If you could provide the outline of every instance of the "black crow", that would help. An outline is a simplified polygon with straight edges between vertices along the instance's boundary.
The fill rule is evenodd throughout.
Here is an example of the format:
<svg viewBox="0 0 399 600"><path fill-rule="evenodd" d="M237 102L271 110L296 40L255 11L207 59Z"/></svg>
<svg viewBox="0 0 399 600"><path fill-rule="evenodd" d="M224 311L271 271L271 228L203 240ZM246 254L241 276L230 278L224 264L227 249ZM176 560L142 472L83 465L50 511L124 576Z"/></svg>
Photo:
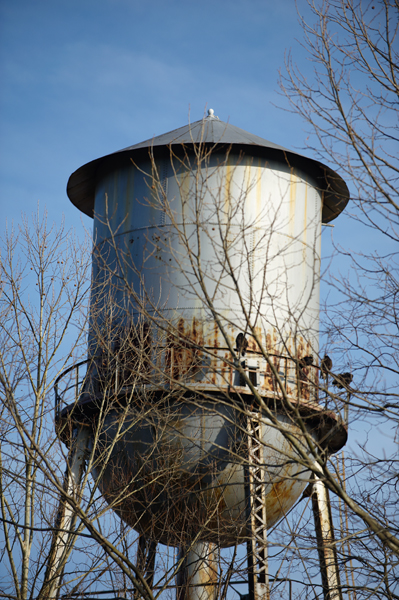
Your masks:
<svg viewBox="0 0 399 600"><path fill-rule="evenodd" d="M248 345L248 341L244 335L243 333L239 333L236 338L236 350L243 356L245 356Z"/></svg>
<svg viewBox="0 0 399 600"><path fill-rule="evenodd" d="M313 364L313 360L314 360L312 355L307 355L299 360L299 366L302 368L304 368Z"/></svg>
<svg viewBox="0 0 399 600"><path fill-rule="evenodd" d="M328 372L332 370L332 368L333 364L331 359L329 356L325 354L324 358L322 359L320 369L322 378L325 379L328 374Z"/></svg>
<svg viewBox="0 0 399 600"><path fill-rule="evenodd" d="M353 374L347 372L337 375L332 384L340 389L348 388L347 387L349 386L353 379Z"/></svg>

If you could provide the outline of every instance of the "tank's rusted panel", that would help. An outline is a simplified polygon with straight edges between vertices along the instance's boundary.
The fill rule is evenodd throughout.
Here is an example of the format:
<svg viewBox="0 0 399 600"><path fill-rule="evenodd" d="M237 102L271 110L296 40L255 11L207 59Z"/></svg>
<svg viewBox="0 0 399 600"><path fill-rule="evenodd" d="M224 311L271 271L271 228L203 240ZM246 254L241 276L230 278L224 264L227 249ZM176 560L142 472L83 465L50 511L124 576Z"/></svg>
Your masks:
<svg viewBox="0 0 399 600"><path fill-rule="evenodd" d="M194 316L191 321L179 318L175 326L169 323L164 342L159 342L148 323L127 326L111 331L112 341L104 341L104 350L99 354L102 377L112 383L119 372L119 387L126 387L140 383L154 388L161 382L163 389L189 389L194 391L213 390L218 392L248 394L252 393L249 381L253 384L260 395L273 393L281 397L283 392L305 404L317 404L318 388L318 365L300 366L301 359L311 353L310 345L298 335L297 357L277 354L278 348L275 331L263 335L261 331L255 331L254 335L263 343L269 357L264 356L254 336L246 334L248 345L244 356L240 356L236 349L236 337L239 330L232 327L228 330L227 341L221 334L216 322L202 323Z"/></svg>

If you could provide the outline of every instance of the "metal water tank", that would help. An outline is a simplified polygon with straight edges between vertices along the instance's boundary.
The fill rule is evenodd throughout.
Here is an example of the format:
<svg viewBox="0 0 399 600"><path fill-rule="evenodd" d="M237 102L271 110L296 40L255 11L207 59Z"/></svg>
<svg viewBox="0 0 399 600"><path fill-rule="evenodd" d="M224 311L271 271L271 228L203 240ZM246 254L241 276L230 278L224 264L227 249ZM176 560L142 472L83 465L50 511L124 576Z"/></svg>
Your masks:
<svg viewBox="0 0 399 600"><path fill-rule="evenodd" d="M94 421L105 393L109 401L96 444L96 478L105 497L126 522L165 544L180 545L183 533L226 546L244 539L248 532L246 493L251 437L261 446L257 459L263 468L268 527L284 516L303 491L310 475L299 457L312 439L324 450L334 452L346 442L346 432L334 413L324 411L318 402L318 335L321 226L337 217L349 201L348 189L342 179L325 165L292 152L220 120L210 111L207 118L86 164L70 176L67 193L74 205L94 219L93 287L89 355L95 359L79 401L79 412L65 408L59 417ZM298 441L296 448L286 440L289 433ZM259 428L253 437L251 426ZM108 379L106 390L101 379Z"/></svg>

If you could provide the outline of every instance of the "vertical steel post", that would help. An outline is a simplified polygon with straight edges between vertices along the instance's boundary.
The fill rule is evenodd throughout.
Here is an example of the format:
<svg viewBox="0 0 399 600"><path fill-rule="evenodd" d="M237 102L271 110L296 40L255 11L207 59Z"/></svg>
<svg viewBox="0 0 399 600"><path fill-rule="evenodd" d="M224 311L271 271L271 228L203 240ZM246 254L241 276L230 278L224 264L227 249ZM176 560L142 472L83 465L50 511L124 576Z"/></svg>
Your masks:
<svg viewBox="0 0 399 600"><path fill-rule="evenodd" d="M250 526L249 537L247 544L248 554L249 600L270 600L270 594L268 563L266 494L265 490L267 478L264 456L262 413L252 413L247 420L248 456L248 463L246 477L247 507Z"/></svg>
<svg viewBox="0 0 399 600"><path fill-rule="evenodd" d="M183 562L177 575L177 600L216 600L218 579L218 548L216 544L200 541L193 544L188 551L181 550L179 556L180 561L183 557Z"/></svg>
<svg viewBox="0 0 399 600"><path fill-rule="evenodd" d="M324 600L343 600L338 564L330 502L328 490L321 478L316 475L314 482L311 496L316 535L323 589ZM315 463L320 471L322 470L317 463Z"/></svg>
<svg viewBox="0 0 399 600"><path fill-rule="evenodd" d="M65 498L61 497L54 531L53 538L47 565L45 580L49 581L46 598L52 600L58 597L63 573L63 568L61 565L65 552L68 548L68 544L71 533L70 530L74 514L73 508L66 502ZM64 480L64 489L67 495L72 496L78 499L78 490L84 471L86 457L89 439L89 429L84 427L79 427L76 432L73 438L68 457L68 462Z"/></svg>

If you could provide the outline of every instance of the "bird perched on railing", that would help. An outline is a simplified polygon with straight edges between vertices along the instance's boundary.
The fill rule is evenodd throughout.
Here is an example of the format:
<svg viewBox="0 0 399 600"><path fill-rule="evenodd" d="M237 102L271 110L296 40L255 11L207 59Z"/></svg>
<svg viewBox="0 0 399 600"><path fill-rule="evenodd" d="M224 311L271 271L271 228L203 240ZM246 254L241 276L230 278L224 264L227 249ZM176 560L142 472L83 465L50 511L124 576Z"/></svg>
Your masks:
<svg viewBox="0 0 399 600"><path fill-rule="evenodd" d="M332 366L333 366L332 360L329 356L325 354L324 358L322 359L320 367L321 376L324 380L328 375L328 373L332 370Z"/></svg>
<svg viewBox="0 0 399 600"><path fill-rule="evenodd" d="M236 351L243 356L245 356L248 345L248 341L244 335L243 333L239 333L236 338Z"/></svg>
<svg viewBox="0 0 399 600"><path fill-rule="evenodd" d="M303 357L298 361L299 369L299 377L301 381L306 381L307 377L306 373L303 369L313 364L313 360L314 360L312 355L308 355L304 357Z"/></svg>
<svg viewBox="0 0 399 600"><path fill-rule="evenodd" d="M335 378L333 382L333 385L341 389L347 388L351 383L353 379L353 375L348 372L346 372L335 376Z"/></svg>
<svg viewBox="0 0 399 600"><path fill-rule="evenodd" d="M314 359L312 355L307 355L299 360L299 366L302 368L304 368L313 364Z"/></svg>

